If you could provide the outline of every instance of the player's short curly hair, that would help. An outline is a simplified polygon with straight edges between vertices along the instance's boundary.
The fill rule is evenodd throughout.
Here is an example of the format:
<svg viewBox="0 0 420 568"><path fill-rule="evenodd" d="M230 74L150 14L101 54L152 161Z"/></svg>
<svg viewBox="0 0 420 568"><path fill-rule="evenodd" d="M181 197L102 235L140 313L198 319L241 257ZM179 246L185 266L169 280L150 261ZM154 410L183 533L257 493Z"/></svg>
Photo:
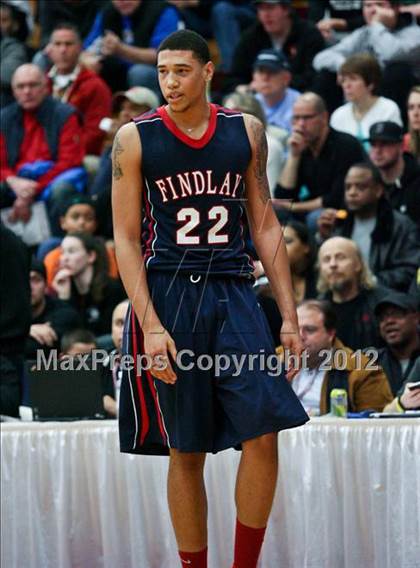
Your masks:
<svg viewBox="0 0 420 568"><path fill-rule="evenodd" d="M164 39L159 46L157 51L158 55L162 50L175 50L192 51L193 55L203 64L205 64L211 60L209 48L207 43L201 35L191 30L184 30L186 29L174 32Z"/></svg>

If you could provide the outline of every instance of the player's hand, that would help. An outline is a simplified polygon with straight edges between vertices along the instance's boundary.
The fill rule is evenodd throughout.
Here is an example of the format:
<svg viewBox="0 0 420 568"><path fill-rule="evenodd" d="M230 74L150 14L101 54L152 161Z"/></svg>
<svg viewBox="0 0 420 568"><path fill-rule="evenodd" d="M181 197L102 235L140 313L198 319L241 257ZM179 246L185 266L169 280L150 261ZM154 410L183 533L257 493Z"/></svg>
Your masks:
<svg viewBox="0 0 420 568"><path fill-rule="evenodd" d="M320 236L324 239L326 239L330 237L334 228L336 220L336 209L329 208L323 210L317 221L318 228Z"/></svg>
<svg viewBox="0 0 420 568"><path fill-rule="evenodd" d="M306 141L302 133L294 130L290 136L288 140L288 144L291 154L296 157L301 155L307 145Z"/></svg>
<svg viewBox="0 0 420 568"><path fill-rule="evenodd" d="M60 299L65 300L69 300L71 295L71 275L70 271L66 268L61 268L56 274L54 278L52 283L52 287L55 291Z"/></svg>
<svg viewBox="0 0 420 568"><path fill-rule="evenodd" d="M296 360L300 363L294 365L286 372L286 378L290 383L300 370L301 360L303 349L298 328L296 323L284 320L280 332L280 341L286 355L293 357L292 361Z"/></svg>
<svg viewBox="0 0 420 568"><path fill-rule="evenodd" d="M154 377L168 384L175 384L177 378L170 361L169 354L175 362L177 355L176 344L166 329L160 328L160 330L152 331L144 331L144 348L145 354L151 358L152 364L150 371Z"/></svg>
<svg viewBox="0 0 420 568"><path fill-rule="evenodd" d="M404 391L400 398L401 401L405 409L409 410L416 409L420 409L420 388L415 389L410 391L409 386L413 383L408 383L405 387Z"/></svg>
<svg viewBox="0 0 420 568"><path fill-rule="evenodd" d="M377 22L381 23L388 28L394 28L396 24L397 20L397 16L395 11L390 8L380 7L376 7L376 11L372 18L371 23Z"/></svg>
<svg viewBox="0 0 420 568"><path fill-rule="evenodd" d="M46 346L52 347L57 340L57 336L54 330L51 326L50 322L39 324L31 324L30 331L29 335L39 343Z"/></svg>

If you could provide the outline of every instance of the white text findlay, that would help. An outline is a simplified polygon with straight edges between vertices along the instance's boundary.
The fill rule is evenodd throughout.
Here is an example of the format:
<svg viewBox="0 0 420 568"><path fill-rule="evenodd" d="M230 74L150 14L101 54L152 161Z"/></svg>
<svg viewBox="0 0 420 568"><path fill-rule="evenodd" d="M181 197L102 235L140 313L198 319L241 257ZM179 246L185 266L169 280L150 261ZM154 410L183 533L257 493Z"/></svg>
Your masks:
<svg viewBox="0 0 420 568"><path fill-rule="evenodd" d="M171 201L192 196L205 195L221 195L234 198L242 180L242 175L237 173L227 172L220 186L213 184L213 170L207 170L204 172L199 170L195 171L190 171L167 177L155 180L155 183L159 189L162 197L163 202Z"/></svg>

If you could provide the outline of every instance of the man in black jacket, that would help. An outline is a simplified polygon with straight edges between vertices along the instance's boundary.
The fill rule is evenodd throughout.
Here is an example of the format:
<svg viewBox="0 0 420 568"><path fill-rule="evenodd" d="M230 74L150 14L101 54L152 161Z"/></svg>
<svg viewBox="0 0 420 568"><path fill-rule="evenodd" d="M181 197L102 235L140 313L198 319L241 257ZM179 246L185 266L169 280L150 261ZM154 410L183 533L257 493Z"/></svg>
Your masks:
<svg viewBox="0 0 420 568"><path fill-rule="evenodd" d="M378 320L380 333L386 345L384 348L380 349L378 362L385 371L394 396L398 393L409 375L420 354L420 338L418 332L418 313L414 299L407 295L393 292L379 301L375 308L375 314Z"/></svg>
<svg viewBox="0 0 420 568"><path fill-rule="evenodd" d="M46 278L46 270L42 261L32 260L30 271L31 305L32 313L32 319L28 337L25 344L25 355L26 359L36 359L37 351L41 349L46 352L54 348L59 348L59 343L63 334L68 331L82 327L82 321L81 317L76 310L65 302L47 295L46 292L47 283Z"/></svg>
<svg viewBox="0 0 420 568"><path fill-rule="evenodd" d="M404 131L398 124L388 121L374 123L369 130L369 141L371 146L369 154L370 159L380 172L385 188L385 193L394 209L409 216L415 223L420 223L420 200L418 195L420 186L420 166L412 155L403 151L403 139Z"/></svg>
<svg viewBox="0 0 420 568"><path fill-rule="evenodd" d="M249 84L252 79L253 64L260 51L273 48L283 52L290 62L292 76L291 87L303 92L310 88L315 73L312 67L312 62L314 55L326 46L319 30L311 23L300 19L295 13L291 11L290 0L256 0L258 21L243 32L235 51L231 70L232 78L232 88L240 84Z"/></svg>
<svg viewBox="0 0 420 568"><path fill-rule="evenodd" d="M398 290L405 291L409 288L414 279L417 268L420 262L420 250L417 240L417 232L416 225L406 216L393 209L383 194L384 190L382 179L377 169L369 163L360 163L352 166L347 173L345 181L345 197L347 216L342 222L337 221L336 211L332 209L325 210L321 215L318 221L319 231L322 238L326 238L333 234L350 238L357 243L367 264L383 286Z"/></svg>

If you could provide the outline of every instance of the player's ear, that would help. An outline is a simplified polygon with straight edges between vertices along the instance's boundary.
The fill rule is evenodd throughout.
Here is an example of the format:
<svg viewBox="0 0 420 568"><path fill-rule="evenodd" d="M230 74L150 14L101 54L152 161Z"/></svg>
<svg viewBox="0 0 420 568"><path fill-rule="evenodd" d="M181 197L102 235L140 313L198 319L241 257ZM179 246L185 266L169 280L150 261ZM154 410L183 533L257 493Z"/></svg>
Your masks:
<svg viewBox="0 0 420 568"><path fill-rule="evenodd" d="M214 74L215 69L214 65L212 61L210 61L206 63L203 69L204 73L205 80L208 82L211 81L212 78Z"/></svg>

